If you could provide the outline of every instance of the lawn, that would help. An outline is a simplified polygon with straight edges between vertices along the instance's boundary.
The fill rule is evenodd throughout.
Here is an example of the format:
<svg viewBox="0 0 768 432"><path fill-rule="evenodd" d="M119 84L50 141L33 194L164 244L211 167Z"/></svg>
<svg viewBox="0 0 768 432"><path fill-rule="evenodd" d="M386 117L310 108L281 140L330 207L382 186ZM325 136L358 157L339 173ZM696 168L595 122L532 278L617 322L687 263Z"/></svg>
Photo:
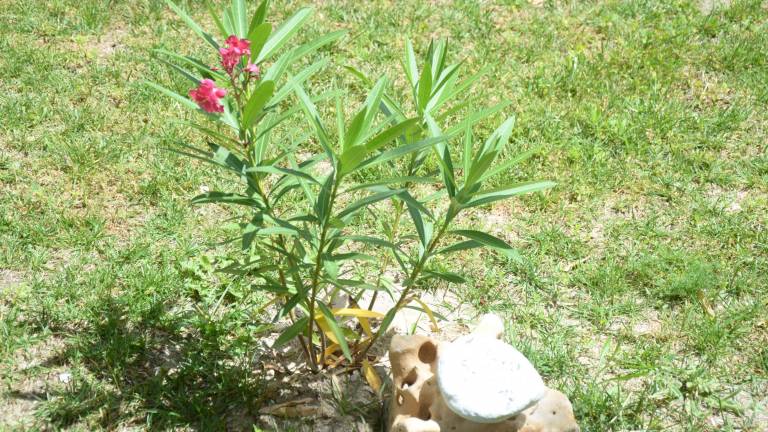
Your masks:
<svg viewBox="0 0 768 432"><path fill-rule="evenodd" d="M467 99L480 108L505 98L514 102L506 113L518 116L508 156L539 146L543 151L506 177L513 179L553 179L556 188L464 216L459 224L484 227L521 250L523 262L508 261L489 251L471 251L443 264L469 278L468 284L448 287L475 312L496 312L507 320L507 340L529 356L549 385L569 395L583 431L666 430L768 430L768 4L763 1L455 1L332 1L314 3L315 12L302 40L343 27L348 36L318 54L330 59L327 69L310 80L315 90L337 87L361 101L366 87L343 67L349 64L372 76L388 75L398 89L405 82L399 65L407 36L421 52L432 38L450 38L452 58L464 59L467 70L490 69ZM230 209L189 204L190 197L231 180L212 175L207 167L164 149L175 139L195 136L184 126L169 120L181 107L141 84L143 80L162 82L185 94L188 85L151 59L153 47L201 53L196 37L158 0L112 1L102 0L0 1L0 367L0 430L207 430L238 429L266 403L265 378L251 367L265 318L257 312L265 297L248 292L246 284L213 271L239 251L221 242L232 230L222 223ZM283 19L307 2L273 2L273 16ZM183 3L200 22L209 24L203 7L192 1ZM476 127L476 135L486 136L501 117Z"/></svg>

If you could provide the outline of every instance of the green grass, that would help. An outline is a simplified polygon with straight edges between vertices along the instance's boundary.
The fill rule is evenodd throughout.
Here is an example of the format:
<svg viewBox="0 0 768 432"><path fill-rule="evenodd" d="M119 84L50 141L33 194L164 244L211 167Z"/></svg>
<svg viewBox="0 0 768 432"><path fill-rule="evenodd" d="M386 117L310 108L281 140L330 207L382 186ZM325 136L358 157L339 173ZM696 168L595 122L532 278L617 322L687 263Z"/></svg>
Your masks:
<svg viewBox="0 0 768 432"><path fill-rule="evenodd" d="M534 362L550 385L569 394L583 430L766 430L768 383L768 275L768 9L762 1L739 1L704 12L697 2L545 2L540 8L523 1L479 2L320 2L305 38L344 26L351 34L323 55L332 57L330 69L313 79L316 87L340 86L359 97L365 89L341 67L348 63L372 75L386 74L403 86L399 63L406 34L423 48L431 37L450 37L453 57L465 59L469 71L488 65L491 71L468 97L479 107L508 97L519 120L512 139L515 152L542 145L544 151L508 178L557 180L557 189L464 217L463 224L483 224L524 251L523 263L508 263L488 252L464 253L462 261L442 263L468 275L470 284L454 289L479 311L496 311L508 319L508 338ZM226 237L226 209L188 205L201 186L225 182L200 165L161 149L174 138L192 134L168 120L179 108L140 84L143 79L169 83L182 92L185 84L149 60L151 47L200 51L191 33L157 0L122 2L95 0L36 2L0 2L0 316L0 407L38 402L0 419L0 429L111 429L122 428L222 430L234 414L252 420L263 400L264 378L252 366L261 320L254 312L264 300L242 284L213 273L209 262L225 259L236 251L216 243ZM280 18L304 3L295 1L273 7ZM63 371L73 374L66 384L50 378ZM209 315L228 285L222 308ZM476 131L481 137L494 126L490 121ZM205 12L190 2L201 20Z"/></svg>

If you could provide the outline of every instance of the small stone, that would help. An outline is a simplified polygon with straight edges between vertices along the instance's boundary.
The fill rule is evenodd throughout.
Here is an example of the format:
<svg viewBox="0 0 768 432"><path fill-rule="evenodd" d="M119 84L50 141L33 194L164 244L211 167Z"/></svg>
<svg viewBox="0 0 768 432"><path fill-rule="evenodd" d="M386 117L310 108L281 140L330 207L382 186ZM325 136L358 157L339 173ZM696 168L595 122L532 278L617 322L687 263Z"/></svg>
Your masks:
<svg viewBox="0 0 768 432"><path fill-rule="evenodd" d="M69 383L72 379L72 377L71 373L67 372L62 373L58 374L58 377L59 381L65 384Z"/></svg>
<svg viewBox="0 0 768 432"><path fill-rule="evenodd" d="M439 389L448 407L456 414L468 420L479 423L497 423L516 415L543 398L547 390L539 374L525 356L508 344L497 339L493 331L464 336L451 343L442 345L438 357L436 374ZM488 326L493 330L495 326Z"/></svg>

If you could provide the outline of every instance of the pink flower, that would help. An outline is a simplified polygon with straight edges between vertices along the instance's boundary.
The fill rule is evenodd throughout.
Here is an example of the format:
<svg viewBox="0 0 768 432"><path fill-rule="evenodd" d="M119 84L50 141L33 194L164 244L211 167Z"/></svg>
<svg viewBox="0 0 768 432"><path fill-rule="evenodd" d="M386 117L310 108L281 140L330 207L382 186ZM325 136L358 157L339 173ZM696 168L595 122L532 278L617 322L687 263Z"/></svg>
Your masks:
<svg viewBox="0 0 768 432"><path fill-rule="evenodd" d="M240 61L243 56L250 55L250 41L246 39L240 39L233 35L231 35L226 39L227 47L219 49L222 59L222 65L227 72L227 73L231 74L235 67Z"/></svg>
<svg viewBox="0 0 768 432"><path fill-rule="evenodd" d="M199 87L189 91L189 97L195 101L200 107L207 112L212 113L216 112L220 113L224 111L224 107L220 104L220 99L224 97L227 93L225 89L216 87L214 81L207 79L203 79L200 83Z"/></svg>
<svg viewBox="0 0 768 432"><path fill-rule="evenodd" d="M243 69L247 72L258 79L260 73L260 69L258 65L248 62L247 66Z"/></svg>

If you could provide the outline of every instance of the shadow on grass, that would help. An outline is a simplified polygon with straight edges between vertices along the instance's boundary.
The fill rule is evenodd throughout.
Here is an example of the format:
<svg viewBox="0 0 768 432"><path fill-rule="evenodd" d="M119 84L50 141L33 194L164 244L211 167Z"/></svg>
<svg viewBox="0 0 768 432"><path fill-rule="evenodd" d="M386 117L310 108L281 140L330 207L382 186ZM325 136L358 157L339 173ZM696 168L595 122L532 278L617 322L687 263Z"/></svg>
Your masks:
<svg viewBox="0 0 768 432"><path fill-rule="evenodd" d="M76 373L72 384L42 405L39 413L53 428L62 428L84 421L110 430L124 424L140 424L148 430L166 430L181 426L191 427L198 430L252 430L257 414L264 384L252 364L253 352L248 349L258 344L249 337L233 337L231 329L218 322L195 322L195 313L192 318L168 312L162 302L157 302L130 319L130 306L108 297L98 303L91 313L93 318L70 346L54 362L79 365L86 371L82 374Z"/></svg>

